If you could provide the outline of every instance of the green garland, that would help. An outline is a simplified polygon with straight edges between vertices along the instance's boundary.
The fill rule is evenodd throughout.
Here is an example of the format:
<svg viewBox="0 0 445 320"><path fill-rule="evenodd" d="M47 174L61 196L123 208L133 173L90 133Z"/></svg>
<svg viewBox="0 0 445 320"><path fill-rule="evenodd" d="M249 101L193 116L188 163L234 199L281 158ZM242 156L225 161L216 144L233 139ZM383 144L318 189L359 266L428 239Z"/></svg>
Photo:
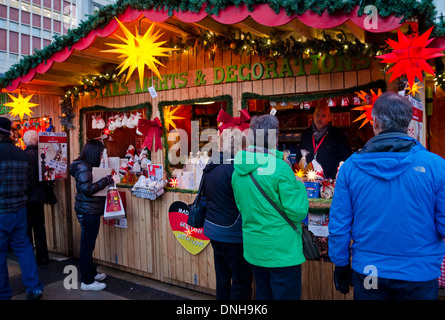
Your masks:
<svg viewBox="0 0 445 320"><path fill-rule="evenodd" d="M188 105L202 102L217 101L227 101L227 107L226 112L233 115L233 100L232 96L228 95L222 95L209 98L201 98L182 100L164 101L158 102L158 108L160 116L160 120L163 127L163 149L165 150L164 155L164 161L165 171L168 178L171 178L170 163L168 157L168 148L167 131L165 127L164 112L164 107L172 105Z"/></svg>
<svg viewBox="0 0 445 320"><path fill-rule="evenodd" d="M141 109L146 109L146 118L150 120L152 113L152 105L150 102L146 102L137 105L119 108L110 108L103 106L97 105L90 107L84 107L79 110L79 153L83 146L83 117L84 113L89 112L129 112ZM149 154L149 158L151 156L148 150Z"/></svg>
<svg viewBox="0 0 445 320"><path fill-rule="evenodd" d="M253 99L272 101L278 100L284 102L294 102L299 103L307 101L312 101L323 98L332 97L336 97L349 94L357 91L378 88L382 89L382 91L386 91L386 84L385 80L376 80L378 81L371 82L367 84L340 90L336 90L331 92L310 94L305 94L285 96L261 95L253 93L243 93L242 96L241 108L243 109L247 108L248 104L248 100Z"/></svg>
<svg viewBox="0 0 445 320"><path fill-rule="evenodd" d="M418 20L421 32L434 25L433 36L441 36L445 34L445 27L444 22L436 24L435 20L436 14L436 9L432 0L405 0L388 2L384 0L295 0L291 1L287 0L213 0L209 1L199 0L119 0L114 4L107 5L86 20L81 22L77 28L68 30L67 34L62 36L56 35L52 43L40 50L36 50L33 55L25 56L8 70L0 81L0 86L6 87L15 79L26 74L41 63L46 61L56 53L67 47L71 47L90 32L96 29L102 29L116 16L123 13L129 6L138 10L167 10L169 15L173 15L173 10L197 12L206 4L206 12L217 15L220 11L230 5L246 5L249 11L253 11L256 5L267 3L277 13L283 8L288 15L301 14L310 10L320 15L326 9L330 15L339 12L350 12L356 6L360 7L358 14L361 15L366 5L375 5L381 18L393 15L399 17L403 16L403 20Z"/></svg>

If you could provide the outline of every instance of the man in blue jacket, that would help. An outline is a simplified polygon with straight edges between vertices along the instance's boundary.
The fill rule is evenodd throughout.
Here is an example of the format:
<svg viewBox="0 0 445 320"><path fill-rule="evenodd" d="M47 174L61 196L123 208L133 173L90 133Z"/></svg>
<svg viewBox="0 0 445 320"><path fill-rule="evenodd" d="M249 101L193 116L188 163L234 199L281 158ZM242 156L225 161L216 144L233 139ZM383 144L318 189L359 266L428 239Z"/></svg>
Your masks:
<svg viewBox="0 0 445 320"><path fill-rule="evenodd" d="M416 140L407 135L407 129L412 117L412 108L408 100L394 93L384 93L377 99L372 110L374 137L370 139L363 149L349 158L340 169L330 212L329 233L329 256L335 265L334 278L336 289L342 293L348 293L350 283L354 288L354 299L438 299L438 284L437 279L440 275L440 265L445 253L445 246L443 240L445 233L445 160L427 150ZM349 264L352 255L352 272Z"/></svg>

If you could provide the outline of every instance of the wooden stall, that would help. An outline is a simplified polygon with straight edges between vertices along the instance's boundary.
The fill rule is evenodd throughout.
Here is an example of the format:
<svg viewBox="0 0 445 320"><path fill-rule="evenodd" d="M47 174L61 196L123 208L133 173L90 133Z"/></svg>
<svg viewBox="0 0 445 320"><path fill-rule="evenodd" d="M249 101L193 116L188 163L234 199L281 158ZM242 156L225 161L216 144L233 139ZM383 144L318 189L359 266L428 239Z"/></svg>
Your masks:
<svg viewBox="0 0 445 320"><path fill-rule="evenodd" d="M357 149L369 136L369 128L359 129L360 123L353 121L358 114L351 111L353 105L341 105L342 97L352 97L356 92L374 89L398 91L397 84L389 81L374 55L384 53L380 47L387 37L394 37L397 28L407 33L416 23L401 23L401 17L391 16L380 21L378 30L366 30L358 7L349 12L324 13L320 16L309 10L299 15L284 7L277 13L267 4L258 5L252 10L243 5L225 7L217 14L202 9L197 12L172 8L172 12L151 8L137 9L124 2L100 11L79 27L78 32L56 40L46 53L37 53L29 60L25 71L14 69L6 77L4 92L19 92L24 88L35 94L32 100L40 106L33 110L37 116L49 115L53 120L55 130L68 132L70 162L76 159L85 141L107 135L104 139L110 157L124 158L128 146L133 143L137 150L145 137L136 134L136 128L116 128L105 134L104 128L92 127L93 117L109 118L118 114L139 112L144 119L160 119L162 124L162 148L156 151L154 145L149 154L152 164L162 164L167 177L171 178L173 168L169 162L166 138L165 107L190 106L191 118L216 129L216 111L198 111L199 103L208 102L237 118L243 108L254 114L268 113L275 102L283 103L276 113L297 117L295 128L289 127L280 133L292 135L279 141L289 145L298 133L310 123L311 105L305 110L304 102L332 98L338 99L336 111L347 119L336 118L337 124L345 130ZM214 295L216 285L212 248L209 244L198 254L189 253L176 239L168 220L169 206L176 200L192 203L197 190L166 188L164 193L153 201L136 197L131 192L133 183L118 183L127 216L125 228L103 223L93 256L98 263L168 283ZM120 62L118 54L103 51L110 49L109 43L119 43L124 34L114 17L118 18L132 33L135 29L142 34L156 21L155 28L161 30L164 46L174 49L162 62L166 67L159 67L160 79L146 67L142 82L136 72L128 79L116 69ZM57 181L58 204L45 207L49 249L58 253L78 256L80 229L74 210L75 180L70 178L64 181ZM311 261L303 264L303 299L351 299L351 293L346 296L336 292L333 283L333 264L328 261ZM312 212L329 212L330 201L310 200ZM426 129L418 137L424 144ZM420 100L426 99L421 89Z"/></svg>

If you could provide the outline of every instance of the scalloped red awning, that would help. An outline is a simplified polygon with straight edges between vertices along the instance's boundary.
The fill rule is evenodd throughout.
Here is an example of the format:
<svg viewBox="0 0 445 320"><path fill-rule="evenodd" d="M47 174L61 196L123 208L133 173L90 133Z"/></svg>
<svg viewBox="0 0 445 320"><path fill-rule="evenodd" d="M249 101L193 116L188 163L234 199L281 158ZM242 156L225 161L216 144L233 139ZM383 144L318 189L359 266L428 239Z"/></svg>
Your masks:
<svg viewBox="0 0 445 320"><path fill-rule="evenodd" d="M255 7L254 12L249 12L247 8L243 5L238 7L234 6L230 6L221 11L219 15L210 15L211 18L220 23L225 24L234 24L243 21L249 16L262 25L271 26L277 26L284 25L296 18L308 26L319 29L329 29L340 25L350 20L359 27L370 32L378 33L391 31L399 27L402 17L396 17L392 16L385 18L379 18L378 23L378 29L367 29L363 26L366 15L358 16L359 7L357 7L349 13L334 14L330 14L326 11L321 15L308 11L300 15L287 15L283 8L277 15L268 4L262 4ZM73 45L70 49L67 47L56 53L49 59L45 62L40 63L37 67L31 69L26 75L16 78L6 88L10 93L18 88L21 83L25 83L31 81L37 73L43 74L50 69L54 62L62 62L66 60L70 57L74 50L83 50L89 47L93 42L97 36L103 37L107 37L114 33L118 27L117 21L113 18L108 25L102 29L96 29L92 31L86 36ZM163 22L169 18L168 12L164 10L159 11L155 10L143 10L141 11L128 7L124 13L118 16L118 19L123 22L131 22L143 15L149 20L155 22ZM174 16L186 23L194 23L200 21L209 15L207 14L204 6L200 12L181 12L173 11Z"/></svg>

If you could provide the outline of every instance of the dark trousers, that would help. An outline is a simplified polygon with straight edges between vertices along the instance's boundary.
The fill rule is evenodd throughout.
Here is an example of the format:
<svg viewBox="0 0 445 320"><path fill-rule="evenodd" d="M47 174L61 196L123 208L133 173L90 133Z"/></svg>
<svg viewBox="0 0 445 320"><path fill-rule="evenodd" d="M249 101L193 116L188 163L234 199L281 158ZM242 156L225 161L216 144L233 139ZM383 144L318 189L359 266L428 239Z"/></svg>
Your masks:
<svg viewBox="0 0 445 320"><path fill-rule="evenodd" d="M258 267L260 266L251 265L256 283L256 300L300 300L301 296L301 265L286 267L276 268Z"/></svg>
<svg viewBox="0 0 445 320"><path fill-rule="evenodd" d="M216 277L216 300L250 300L252 297L252 272L249 264L245 260L243 256L243 243L225 243L212 240L211 241L214 253L214 261Z"/></svg>
<svg viewBox="0 0 445 320"><path fill-rule="evenodd" d="M354 290L354 299L357 300L438 300L438 283L437 279L426 281L417 282L382 278L377 278L377 288L365 288L365 283L370 283L369 279L366 279L367 275L363 275L353 270L352 273L352 278Z"/></svg>
<svg viewBox="0 0 445 320"><path fill-rule="evenodd" d="M36 255L36 259L38 264L42 264L47 263L49 258L46 237L45 225L44 208L44 203L27 203L27 231L31 244L35 244Z"/></svg>
<svg viewBox="0 0 445 320"><path fill-rule="evenodd" d="M94 278L97 274L96 266L93 263L93 259L92 255L94 250L96 241L100 226L100 222L101 216L94 214L86 214L82 215L77 215L78 220L81 226L81 236L79 258L79 269L81 277L81 282L86 284L90 284L94 282Z"/></svg>

